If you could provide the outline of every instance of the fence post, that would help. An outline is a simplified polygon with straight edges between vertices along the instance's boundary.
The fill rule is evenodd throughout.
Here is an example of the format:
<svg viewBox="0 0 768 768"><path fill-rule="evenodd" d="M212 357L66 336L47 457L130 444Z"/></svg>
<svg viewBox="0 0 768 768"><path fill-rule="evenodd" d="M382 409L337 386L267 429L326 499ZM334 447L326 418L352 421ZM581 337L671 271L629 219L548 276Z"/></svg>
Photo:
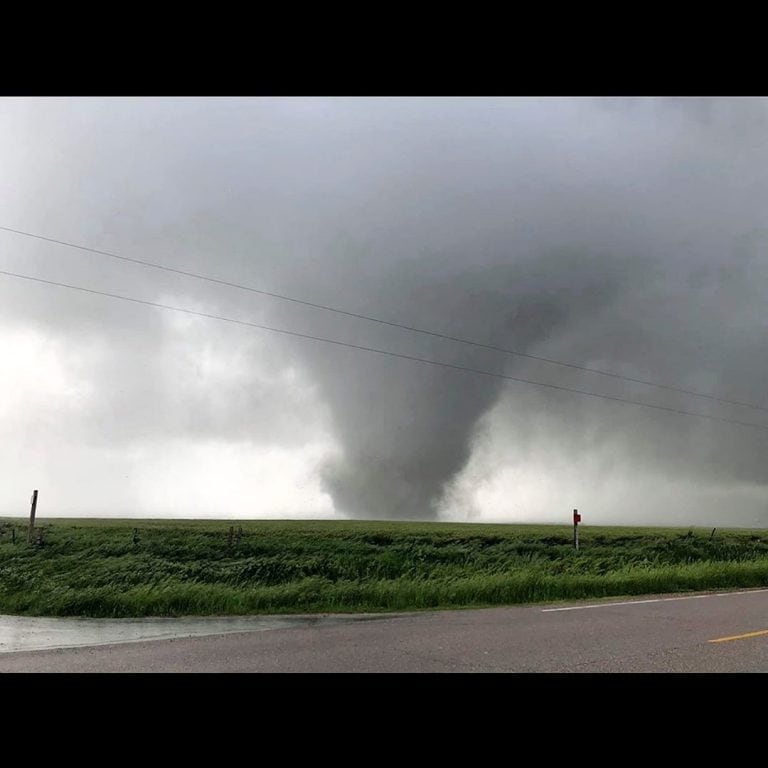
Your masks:
<svg viewBox="0 0 768 768"><path fill-rule="evenodd" d="M31 543L34 529L37 502L38 498L38 491L39 490L35 489L32 495L31 502L30 519L27 540L28 543Z"/></svg>

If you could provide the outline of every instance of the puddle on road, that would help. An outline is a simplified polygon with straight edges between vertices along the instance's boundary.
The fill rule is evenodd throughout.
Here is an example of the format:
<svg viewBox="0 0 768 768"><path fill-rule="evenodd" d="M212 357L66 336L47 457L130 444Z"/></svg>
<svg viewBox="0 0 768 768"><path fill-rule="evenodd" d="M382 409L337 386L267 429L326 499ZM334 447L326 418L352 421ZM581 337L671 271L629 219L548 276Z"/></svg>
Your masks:
<svg viewBox="0 0 768 768"><path fill-rule="evenodd" d="M386 614L351 616L310 616L288 617L262 616L238 617L117 619L47 618L0 615L0 653L110 644L254 631L260 631L308 626L329 625L387 618Z"/></svg>

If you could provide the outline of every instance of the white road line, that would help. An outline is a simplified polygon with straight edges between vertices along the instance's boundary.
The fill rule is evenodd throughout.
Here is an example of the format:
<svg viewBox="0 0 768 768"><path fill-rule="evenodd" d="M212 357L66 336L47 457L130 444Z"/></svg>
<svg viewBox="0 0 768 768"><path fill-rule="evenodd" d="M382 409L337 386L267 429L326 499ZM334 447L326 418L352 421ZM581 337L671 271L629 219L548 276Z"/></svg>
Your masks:
<svg viewBox="0 0 768 768"><path fill-rule="evenodd" d="M732 596L768 592L768 589L755 589L743 591L707 594L663 598L618 602L583 605L556 608L542 609L542 612L556 612L580 610L595 608L613 607L618 606L635 605L673 601Z"/></svg>

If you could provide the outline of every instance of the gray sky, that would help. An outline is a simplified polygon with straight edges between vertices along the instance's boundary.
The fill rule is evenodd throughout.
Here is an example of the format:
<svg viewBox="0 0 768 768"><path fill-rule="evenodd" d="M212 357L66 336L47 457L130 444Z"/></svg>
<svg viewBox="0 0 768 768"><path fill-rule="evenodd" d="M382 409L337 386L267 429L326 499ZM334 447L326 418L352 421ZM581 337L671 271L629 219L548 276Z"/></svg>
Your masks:
<svg viewBox="0 0 768 768"><path fill-rule="evenodd" d="M768 171L768 102L763 99L200 98L28 99L0 99L0 224L376 317L768 407L764 350ZM40 488L40 515L280 517L336 516L515 521L565 520L579 506L586 522L765 525L768 518L767 432L437 368L0 276L0 514L25 514L31 488ZM417 335L0 231L0 269L593 392L767 425L768 414Z"/></svg>

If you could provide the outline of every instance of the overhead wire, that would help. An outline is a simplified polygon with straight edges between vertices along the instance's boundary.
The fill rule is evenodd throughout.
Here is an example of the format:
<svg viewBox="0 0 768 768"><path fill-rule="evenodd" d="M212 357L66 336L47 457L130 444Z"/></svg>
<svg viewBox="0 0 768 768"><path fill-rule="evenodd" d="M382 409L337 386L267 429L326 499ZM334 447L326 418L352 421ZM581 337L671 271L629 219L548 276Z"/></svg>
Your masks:
<svg viewBox="0 0 768 768"><path fill-rule="evenodd" d="M174 267L66 241L0 225L0 230L72 248L126 262L268 297L394 328L462 344L602 376L710 400L726 404L768 412L768 407L745 401L726 398L722 396L626 375L499 346L492 344L380 318L253 287Z"/></svg>

